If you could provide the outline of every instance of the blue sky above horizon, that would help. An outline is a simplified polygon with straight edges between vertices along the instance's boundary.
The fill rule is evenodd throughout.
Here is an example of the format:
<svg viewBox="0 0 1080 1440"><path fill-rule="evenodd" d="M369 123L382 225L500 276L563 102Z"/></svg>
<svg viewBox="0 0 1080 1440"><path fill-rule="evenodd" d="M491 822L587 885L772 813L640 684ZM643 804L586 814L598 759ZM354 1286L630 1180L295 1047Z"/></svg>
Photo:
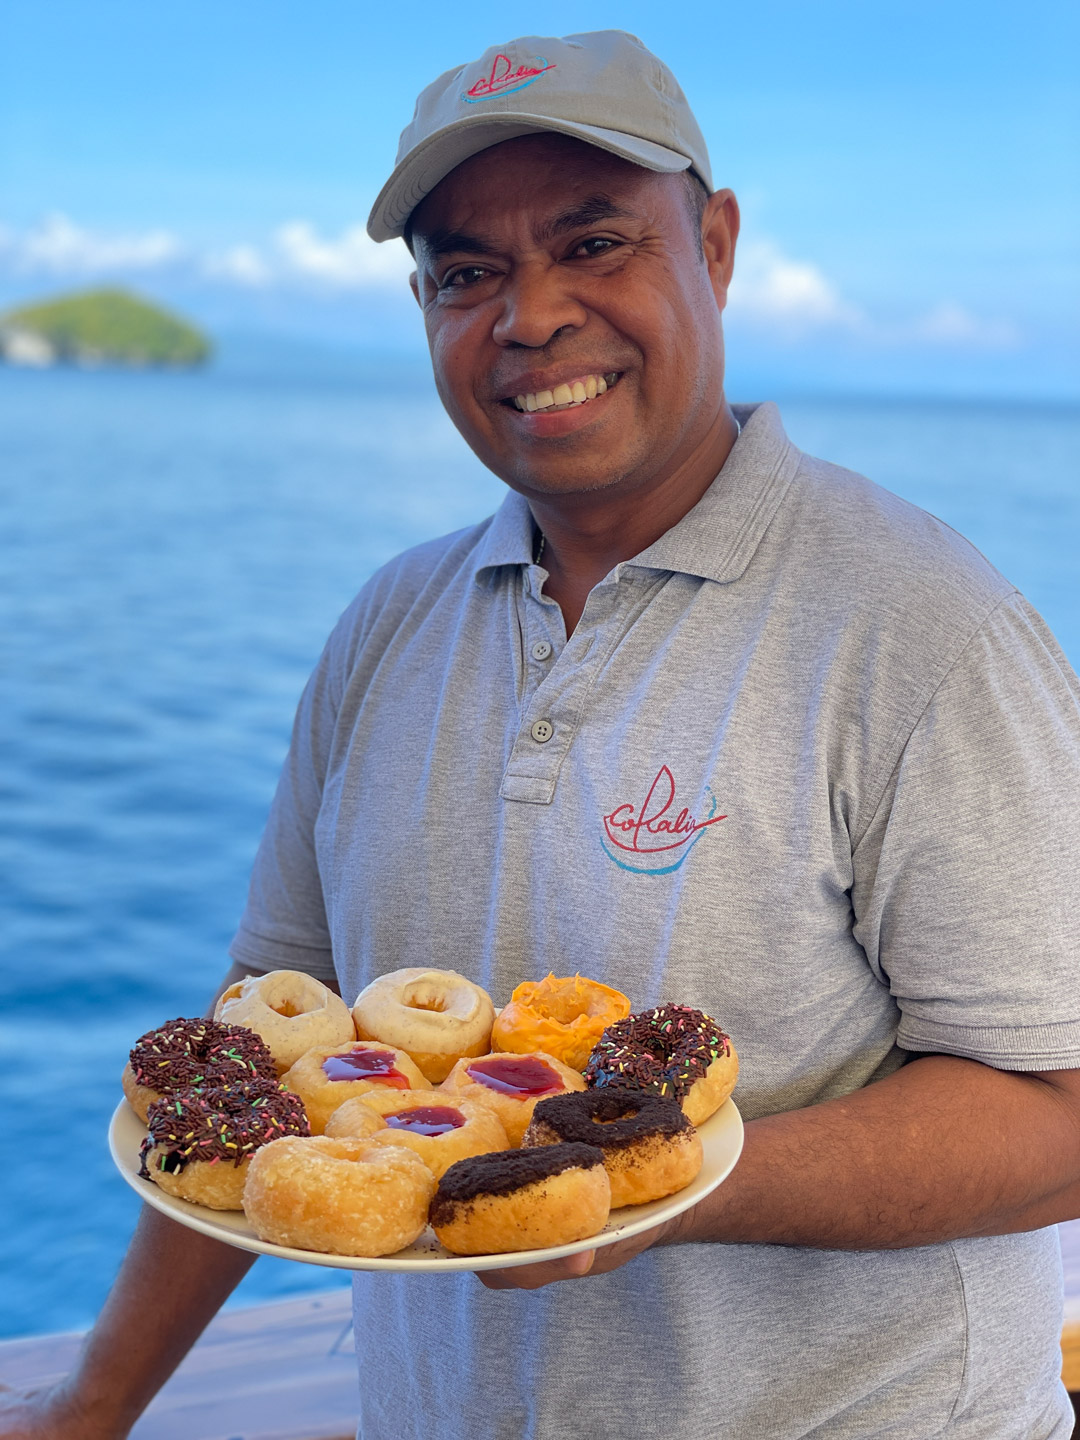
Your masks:
<svg viewBox="0 0 1080 1440"><path fill-rule="evenodd" d="M562 33L616 24L638 35L673 67L709 141L716 184L731 184L743 205L744 231L728 323L730 362L744 394L769 387L1068 397L1080 393L1076 338L1080 297L1080 85L1076 76L1080 15L1063 0L1024 9L993 0L821 1L815 6L765 0L754 7L685 5L677 11L629 0L614 15L586 5L560 15ZM298 3L190 0L181 11L120 0L9 0L0 34L0 305L100 281L122 281L179 306L214 329L291 335L409 353L422 347L422 329L404 285L409 263L400 242L375 248L362 232L369 205L386 175L418 89L437 74L517 32L553 28L483 0L459 15L435 5L364 7L332 0L302 10Z"/></svg>

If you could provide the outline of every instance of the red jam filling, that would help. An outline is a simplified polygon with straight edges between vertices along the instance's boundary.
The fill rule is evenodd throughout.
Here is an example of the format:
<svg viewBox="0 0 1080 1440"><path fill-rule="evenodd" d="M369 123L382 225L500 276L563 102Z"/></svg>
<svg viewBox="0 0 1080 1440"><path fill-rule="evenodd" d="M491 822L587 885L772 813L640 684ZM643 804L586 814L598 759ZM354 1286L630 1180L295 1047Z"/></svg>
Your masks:
<svg viewBox="0 0 1080 1440"><path fill-rule="evenodd" d="M467 1072L471 1078L496 1091L524 1099L561 1090L565 1087L558 1073L542 1060L532 1056L516 1056L506 1055L474 1062L467 1067Z"/></svg>
<svg viewBox="0 0 1080 1440"><path fill-rule="evenodd" d="M346 1053L327 1057L322 1064L322 1069L330 1081L372 1080L399 1089L410 1089L410 1079L395 1068L395 1057L392 1052L358 1048Z"/></svg>
<svg viewBox="0 0 1080 1440"><path fill-rule="evenodd" d="M461 1127L465 1124L465 1116L458 1110L448 1106L421 1106L390 1114L385 1117L387 1127L404 1129L420 1135L433 1136L440 1135Z"/></svg>

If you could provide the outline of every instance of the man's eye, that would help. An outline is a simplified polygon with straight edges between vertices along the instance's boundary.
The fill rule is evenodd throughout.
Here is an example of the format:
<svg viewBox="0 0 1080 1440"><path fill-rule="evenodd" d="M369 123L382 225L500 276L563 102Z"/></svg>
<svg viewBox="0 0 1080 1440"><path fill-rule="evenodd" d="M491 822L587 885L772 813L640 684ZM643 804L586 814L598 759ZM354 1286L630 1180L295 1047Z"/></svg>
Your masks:
<svg viewBox="0 0 1080 1440"><path fill-rule="evenodd" d="M617 241L603 237L590 237L577 244L574 255L590 258L604 254L618 245Z"/></svg>
<svg viewBox="0 0 1080 1440"><path fill-rule="evenodd" d="M476 265L462 267L447 273L442 282L442 288L463 288L476 283L486 277L489 272L485 267Z"/></svg>

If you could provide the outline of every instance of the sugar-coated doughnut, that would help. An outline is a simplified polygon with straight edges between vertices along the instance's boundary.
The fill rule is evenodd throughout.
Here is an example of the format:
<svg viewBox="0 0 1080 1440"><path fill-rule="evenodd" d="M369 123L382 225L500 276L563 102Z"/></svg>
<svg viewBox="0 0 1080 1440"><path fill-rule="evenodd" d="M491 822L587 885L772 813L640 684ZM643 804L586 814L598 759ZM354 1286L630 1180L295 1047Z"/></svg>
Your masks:
<svg viewBox="0 0 1080 1440"><path fill-rule="evenodd" d="M151 1103L148 1118L149 1133L141 1147L139 1176L154 1182L168 1194L217 1210L240 1210L247 1172L253 1155L261 1147L286 1135L305 1136L310 1132L300 1098L283 1090L276 1080L260 1079L216 1088L191 1089Z"/></svg>
<svg viewBox="0 0 1080 1440"><path fill-rule="evenodd" d="M374 1143L403 1145L415 1151L438 1179L451 1164L473 1155L506 1149L509 1143L504 1129L494 1110L480 1101L444 1096L430 1091L400 1091L384 1089L347 1102L329 1118L325 1133L331 1136L365 1134ZM377 1118L380 1123L372 1130L369 1117Z"/></svg>
<svg viewBox="0 0 1080 1440"><path fill-rule="evenodd" d="M594 1046L607 1026L630 1015L631 1003L621 992L583 976L559 977L549 974L539 982L524 981L514 989L510 1001L496 1018L492 1033L492 1050L522 1053L543 1052L582 1072Z"/></svg>
<svg viewBox="0 0 1080 1440"><path fill-rule="evenodd" d="M265 1042L251 1030L199 1017L173 1019L138 1038L121 1078L125 1096L145 1124L149 1107L156 1099L193 1087L219 1086L259 1079L277 1080L277 1071Z"/></svg>
<svg viewBox="0 0 1080 1440"><path fill-rule="evenodd" d="M662 1097L613 1086L551 1097L536 1104L523 1146L583 1143L600 1147L611 1186L612 1208L649 1202L680 1191L695 1178L704 1163L701 1138L674 1097Z"/></svg>
<svg viewBox="0 0 1080 1440"><path fill-rule="evenodd" d="M480 1155L457 1163L442 1176L430 1209L430 1223L441 1243L453 1253L467 1255L497 1254L573 1243L600 1233L607 1221L610 1208L610 1183L598 1148L574 1143Z"/></svg>
<svg viewBox="0 0 1080 1440"><path fill-rule="evenodd" d="M608 1028L594 1048L584 1073L590 1089L614 1085L676 1098L690 1121L698 1126L724 1103L733 1089L738 1075L738 1058L730 1039L712 1018L691 1006L672 1004L634 1014Z"/></svg>
<svg viewBox="0 0 1080 1440"><path fill-rule="evenodd" d="M458 1062L440 1088L440 1094L475 1099L490 1106L500 1118L511 1146L520 1145L536 1102L542 1097L586 1088L581 1074L550 1055L540 1052L523 1055L494 1052L484 1056L464 1059Z"/></svg>
<svg viewBox="0 0 1080 1440"><path fill-rule="evenodd" d="M398 1089L430 1089L430 1084L406 1053L389 1045L363 1041L355 1041L344 1045L315 1047L302 1056L282 1077L282 1083L301 1098L307 1112L313 1136L323 1134L330 1115L347 1100L383 1086Z"/></svg>
<svg viewBox="0 0 1080 1440"><path fill-rule="evenodd" d="M437 1183L427 1166L412 1151L400 1146L380 1146L361 1139L319 1136L306 1139L287 1137L263 1147L252 1158L244 1193L244 1210L259 1238L280 1245L333 1254L374 1257L392 1254L416 1240L426 1227L429 1203Z"/></svg>
<svg viewBox="0 0 1080 1440"><path fill-rule="evenodd" d="M488 1051L495 1008L487 992L457 972L413 967L396 970L373 980L360 994L351 1010L358 1037L390 1044L407 1053L429 1081L436 1084L445 1079L460 1058L479 1056Z"/></svg>
<svg viewBox="0 0 1080 1440"><path fill-rule="evenodd" d="M355 1039L355 1030L349 1008L341 998L316 978L299 971L277 970L249 976L226 989L217 1002L214 1018L228 1024L244 1026L258 1033L268 1046L280 1076L307 1051L317 1045L336 1046Z"/></svg>

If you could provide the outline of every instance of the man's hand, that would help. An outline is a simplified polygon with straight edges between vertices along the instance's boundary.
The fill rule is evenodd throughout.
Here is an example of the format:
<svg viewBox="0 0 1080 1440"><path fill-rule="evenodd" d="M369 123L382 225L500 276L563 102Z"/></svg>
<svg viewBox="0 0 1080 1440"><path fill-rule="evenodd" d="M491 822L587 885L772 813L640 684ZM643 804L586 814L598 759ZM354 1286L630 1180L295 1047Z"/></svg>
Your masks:
<svg viewBox="0 0 1080 1440"><path fill-rule="evenodd" d="M12 1388L0 1383L0 1437L4 1440L124 1440L130 1429L126 1426L110 1428L97 1425L73 1405L64 1383L42 1389Z"/></svg>
<svg viewBox="0 0 1080 1440"><path fill-rule="evenodd" d="M493 1289L537 1289L554 1282L604 1274L621 1267L654 1245L676 1243L685 1224L684 1216L679 1217L626 1239L547 1262L477 1272L477 1278L487 1287Z"/></svg>

